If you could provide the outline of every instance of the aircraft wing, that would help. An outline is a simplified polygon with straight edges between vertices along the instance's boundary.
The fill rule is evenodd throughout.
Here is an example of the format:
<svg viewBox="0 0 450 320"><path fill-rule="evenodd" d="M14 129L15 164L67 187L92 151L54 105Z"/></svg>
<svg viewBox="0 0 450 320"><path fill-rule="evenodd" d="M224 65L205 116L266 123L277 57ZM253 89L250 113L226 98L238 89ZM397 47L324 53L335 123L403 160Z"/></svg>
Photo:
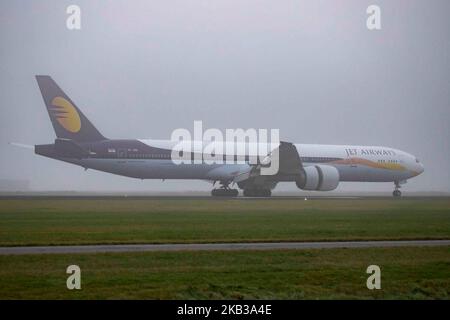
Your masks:
<svg viewBox="0 0 450 320"><path fill-rule="evenodd" d="M296 148L293 143L281 141L279 147L270 153L262 163L253 166L250 171L241 174L234 177L233 182L238 183L251 179L254 180L261 180L261 183L266 180L275 181L292 181L302 175L303 164L302 163ZM274 175L261 175L261 167L268 167L272 161L278 161L279 164L278 169L278 173ZM276 159L276 151L278 148L278 159Z"/></svg>
<svg viewBox="0 0 450 320"><path fill-rule="evenodd" d="M294 176L301 175L303 166L300 157L296 148L293 143L285 142L281 141L278 148L279 160L279 169L277 175L284 176Z"/></svg>

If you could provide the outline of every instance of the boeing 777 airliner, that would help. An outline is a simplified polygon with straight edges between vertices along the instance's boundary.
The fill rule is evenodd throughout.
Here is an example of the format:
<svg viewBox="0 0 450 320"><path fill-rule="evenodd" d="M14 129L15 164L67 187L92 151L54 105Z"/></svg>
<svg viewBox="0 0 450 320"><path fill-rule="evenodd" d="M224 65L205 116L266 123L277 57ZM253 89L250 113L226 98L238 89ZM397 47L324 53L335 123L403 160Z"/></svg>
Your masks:
<svg viewBox="0 0 450 320"><path fill-rule="evenodd" d="M204 163L196 164L186 163L177 165L172 158L173 141L137 139L107 139L99 132L74 103L49 76L35 76L41 92L57 137L54 143L34 146L36 154L88 168L139 179L200 179L220 183L220 187L212 190L212 196L238 196L238 190L229 187L236 184L243 192L244 196L267 197L280 181L294 181L299 189L305 190L328 191L336 189L340 181L373 182L393 182L396 187L392 194L397 197L401 195L399 188L406 180L422 173L424 168L421 162L414 156L403 151L388 147L370 146L293 144L288 142L280 142L278 146L279 164L277 173L273 175L261 175L261 164L241 163L208 164Z"/></svg>

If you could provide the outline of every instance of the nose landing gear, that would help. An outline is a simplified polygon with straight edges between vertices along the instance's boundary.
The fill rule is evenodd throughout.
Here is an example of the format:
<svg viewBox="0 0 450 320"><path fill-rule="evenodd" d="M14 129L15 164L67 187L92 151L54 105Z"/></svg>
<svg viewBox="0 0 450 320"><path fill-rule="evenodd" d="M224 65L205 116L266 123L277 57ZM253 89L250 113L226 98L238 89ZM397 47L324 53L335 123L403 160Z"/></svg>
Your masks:
<svg viewBox="0 0 450 320"><path fill-rule="evenodd" d="M399 182L396 181L395 184L395 190L393 192L393 196L397 198L400 197L401 197L401 193L400 188L401 187L399 183Z"/></svg>

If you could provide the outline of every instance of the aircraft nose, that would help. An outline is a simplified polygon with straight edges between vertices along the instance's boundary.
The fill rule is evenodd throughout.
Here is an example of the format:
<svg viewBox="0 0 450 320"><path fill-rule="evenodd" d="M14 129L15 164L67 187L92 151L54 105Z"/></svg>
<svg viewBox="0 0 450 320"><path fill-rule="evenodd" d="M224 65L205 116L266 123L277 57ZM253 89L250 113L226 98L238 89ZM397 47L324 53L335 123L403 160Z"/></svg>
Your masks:
<svg viewBox="0 0 450 320"><path fill-rule="evenodd" d="M410 169L412 173L413 177L416 176L417 176L424 172L424 166L420 160L416 157L412 155L410 155L411 163Z"/></svg>
<svg viewBox="0 0 450 320"><path fill-rule="evenodd" d="M416 157L414 168L413 170L415 174L415 176L419 175L424 172L424 164L423 166L422 162L418 161Z"/></svg>
<svg viewBox="0 0 450 320"><path fill-rule="evenodd" d="M424 166L420 161L419 166L419 174L423 173L424 171Z"/></svg>

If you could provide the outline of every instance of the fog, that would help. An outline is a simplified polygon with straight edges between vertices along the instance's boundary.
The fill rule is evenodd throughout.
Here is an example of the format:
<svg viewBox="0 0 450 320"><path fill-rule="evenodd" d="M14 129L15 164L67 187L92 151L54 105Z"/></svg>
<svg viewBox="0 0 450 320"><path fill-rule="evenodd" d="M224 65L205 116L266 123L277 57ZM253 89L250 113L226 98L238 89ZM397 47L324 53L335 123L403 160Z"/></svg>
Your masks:
<svg viewBox="0 0 450 320"><path fill-rule="evenodd" d="M52 143L55 135L33 75L50 74L103 134L110 138L141 138L168 139L175 128L192 129L194 120L202 120L205 128L279 128L281 140L299 143L382 145L397 148L416 155L425 165L425 172L404 185L404 191L450 191L450 129L450 1L374 0L332 1L197 0L187 1L78 1L0 1L0 147L0 179L28 180L32 190L129 191L211 190L211 185L203 181L185 181L137 180L94 171L38 156L31 151L10 146L8 142L32 144ZM392 192L391 183L343 183L338 190L371 190ZM69 30L66 26L66 7L76 3L81 9L81 30ZM376 3L381 9L381 30L368 30L366 7ZM296 190L295 183L281 185L278 190Z"/></svg>

